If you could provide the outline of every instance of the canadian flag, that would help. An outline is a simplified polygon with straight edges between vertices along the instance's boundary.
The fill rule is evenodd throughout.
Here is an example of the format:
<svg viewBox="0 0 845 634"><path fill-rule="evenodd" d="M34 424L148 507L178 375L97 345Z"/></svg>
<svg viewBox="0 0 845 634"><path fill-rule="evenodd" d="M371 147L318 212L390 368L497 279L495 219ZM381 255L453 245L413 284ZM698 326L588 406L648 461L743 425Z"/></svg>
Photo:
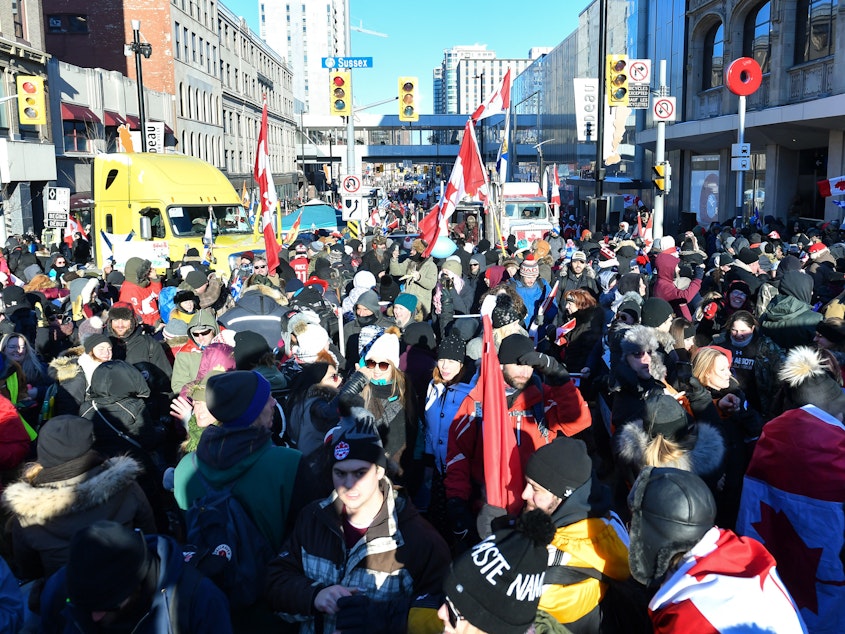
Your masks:
<svg viewBox="0 0 845 634"><path fill-rule="evenodd" d="M551 204L554 205L556 210L559 208L561 200L560 197L560 181L557 166L558 165L554 164L553 171L553 175L551 193Z"/></svg>
<svg viewBox="0 0 845 634"><path fill-rule="evenodd" d="M481 104L471 116L473 123L491 116L508 112L510 105L510 88L511 90L510 67L503 78L502 83L499 87L488 99L485 103Z"/></svg>
<svg viewBox="0 0 845 634"><path fill-rule="evenodd" d="M845 176L842 176L834 178L820 181L817 184L820 195L824 197L828 197L832 195L841 195L845 194Z"/></svg>
<svg viewBox="0 0 845 634"><path fill-rule="evenodd" d="M88 238L87 234L81 224L74 215L70 214L68 220L68 222L65 229L63 241L70 247L72 246L76 233L80 233L83 238L87 240Z"/></svg>
<svg viewBox="0 0 845 634"><path fill-rule="evenodd" d="M265 254L270 274L274 273L279 264L278 252L279 246L276 240L273 221L273 215L278 203L276 192L270 168L270 160L268 146L268 125L267 104L265 96L254 169L254 176L259 185L262 226L265 244Z"/></svg>
<svg viewBox="0 0 845 634"><path fill-rule="evenodd" d="M487 182L475 136L473 120L467 120L458 155L443 195L438 203L420 220L420 233L422 238L428 245L423 255L429 257L439 236L447 234L447 222L454 212L458 202L466 196L477 196L485 203L487 199Z"/></svg>

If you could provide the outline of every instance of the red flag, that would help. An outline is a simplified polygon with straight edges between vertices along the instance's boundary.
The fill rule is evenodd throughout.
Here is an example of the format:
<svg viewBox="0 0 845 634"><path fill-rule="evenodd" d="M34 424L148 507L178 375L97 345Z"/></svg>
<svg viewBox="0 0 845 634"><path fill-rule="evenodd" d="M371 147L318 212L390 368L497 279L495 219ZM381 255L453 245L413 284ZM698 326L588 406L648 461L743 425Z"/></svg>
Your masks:
<svg viewBox="0 0 845 634"><path fill-rule="evenodd" d="M481 104L471 116L473 122L495 115L506 113L510 107L510 91L511 87L510 74L510 69L509 67L499 87L488 99L484 104Z"/></svg>
<svg viewBox="0 0 845 634"><path fill-rule="evenodd" d="M551 204L559 207L561 201L560 196L560 183L558 171L556 163L554 164L553 171L553 177L551 193Z"/></svg>
<svg viewBox="0 0 845 634"><path fill-rule="evenodd" d="M648 252L653 244L653 215L649 213L649 219L645 228L642 227L642 216L638 213L637 226L637 231L636 235L643 241L645 245L643 251Z"/></svg>
<svg viewBox="0 0 845 634"><path fill-rule="evenodd" d="M73 214L69 214L68 222L65 229L63 241L66 243L68 247L71 247L74 240L75 233L80 233L83 238L87 240L88 237L82 225Z"/></svg>
<svg viewBox="0 0 845 634"><path fill-rule="evenodd" d="M832 195L840 195L845 194L845 176L842 176L819 181L817 184L821 197L828 197Z"/></svg>
<svg viewBox="0 0 845 634"><path fill-rule="evenodd" d="M473 122L469 119L466 124L463 137L457 158L442 198L422 219L419 226L421 236L428 244L424 256L429 257L439 236L447 234L447 222L454 212L458 202L466 195L479 197L484 202L487 198L487 180L474 132Z"/></svg>
<svg viewBox="0 0 845 634"><path fill-rule="evenodd" d="M276 209L278 202L275 188L270 170L270 161L268 145L268 124L266 96L263 105L262 116L254 169L254 176L259 185L262 227L264 238L267 263L270 274L274 273L279 264L278 252L279 248L274 231L273 214Z"/></svg>
<svg viewBox="0 0 845 634"><path fill-rule="evenodd" d="M491 318L486 314L483 318L483 337L481 367L477 386L473 391L478 402L482 403L484 467L487 502L492 505L506 509L508 513L514 515L522 508L523 470L514 432L510 420L501 369L493 339Z"/></svg>

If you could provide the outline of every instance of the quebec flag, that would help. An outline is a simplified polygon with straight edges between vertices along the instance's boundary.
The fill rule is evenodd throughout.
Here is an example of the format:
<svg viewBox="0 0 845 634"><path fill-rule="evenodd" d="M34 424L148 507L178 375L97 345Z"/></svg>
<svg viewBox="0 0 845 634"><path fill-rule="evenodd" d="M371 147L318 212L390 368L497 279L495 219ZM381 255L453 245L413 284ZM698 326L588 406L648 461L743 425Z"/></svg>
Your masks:
<svg viewBox="0 0 845 634"><path fill-rule="evenodd" d="M808 406L788 411L765 424L745 476L736 532L754 538L763 543L776 560L781 579L793 598L810 632L821 634L842 633L845 626L845 567L842 556L845 543L845 426L836 418L814 406Z"/></svg>

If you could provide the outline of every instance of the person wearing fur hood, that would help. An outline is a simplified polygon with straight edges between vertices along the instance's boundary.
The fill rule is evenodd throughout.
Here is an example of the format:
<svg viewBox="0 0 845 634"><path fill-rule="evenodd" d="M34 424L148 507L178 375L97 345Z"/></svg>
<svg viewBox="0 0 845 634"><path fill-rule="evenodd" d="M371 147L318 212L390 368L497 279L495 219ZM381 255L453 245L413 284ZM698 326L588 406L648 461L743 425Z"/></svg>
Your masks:
<svg viewBox="0 0 845 634"><path fill-rule="evenodd" d="M654 392L644 399L642 418L623 426L613 438L613 448L617 463L618 491L626 494L641 471L647 467L671 467L694 473L703 479L715 493L722 475L725 455L725 444L719 431L713 425L693 419L675 397Z"/></svg>
<svg viewBox="0 0 845 634"><path fill-rule="evenodd" d="M42 426L39 434L36 461L28 466L21 479L8 487L3 493L3 504L11 513L12 554L18 578L25 580L45 579L67 563L70 540L78 530L98 520L108 519L129 527L152 533L156 530L152 508L136 480L141 472L141 464L126 455L108 459L94 450L94 428L91 421L73 415L61 415L51 419ZM37 588L31 598L31 604L39 595Z"/></svg>
<svg viewBox="0 0 845 634"><path fill-rule="evenodd" d="M667 369L663 350L672 350L674 341L669 333L662 333L651 327L640 325L627 327L619 326L608 340L611 358L611 392L614 396L611 411L611 427L618 431L623 425L643 419L645 399L650 395L663 393L673 396L678 395L682 404L687 408L689 403L667 380Z"/></svg>

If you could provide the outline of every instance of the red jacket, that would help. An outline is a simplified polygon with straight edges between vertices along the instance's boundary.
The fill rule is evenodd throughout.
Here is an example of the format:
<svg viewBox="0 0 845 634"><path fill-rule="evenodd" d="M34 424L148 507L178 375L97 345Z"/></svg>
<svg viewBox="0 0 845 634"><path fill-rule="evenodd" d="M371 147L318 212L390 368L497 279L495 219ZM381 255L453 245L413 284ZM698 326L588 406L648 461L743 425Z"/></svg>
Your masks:
<svg viewBox="0 0 845 634"><path fill-rule="evenodd" d="M17 409L13 403L7 398L0 396L0 470L7 471L14 469L22 463L29 453L31 442Z"/></svg>
<svg viewBox="0 0 845 634"><path fill-rule="evenodd" d="M702 282L701 278L693 278L686 289L682 290L674 284L674 272L680 261L677 257L669 253L664 252L657 255L654 262L658 268L657 277L653 290L653 296L664 299L671 304L677 315L692 321L691 313L688 306L688 302L693 299L700 289Z"/></svg>
<svg viewBox="0 0 845 634"><path fill-rule="evenodd" d="M510 422L515 433L520 457L523 467L537 448L551 442L560 432L567 436L573 436L591 425L591 415L587 405L575 384L571 380L560 386L550 386L541 383L534 378L515 398L509 409ZM447 498L471 499L473 488L483 486L484 480L483 446L478 404L470 395L465 398L457 412L449 430L445 484ZM539 426L535 417L535 412L544 410L544 429Z"/></svg>
<svg viewBox="0 0 845 634"><path fill-rule="evenodd" d="M130 302L134 308L136 315L146 324L155 327L160 320L160 316L158 304L158 297L162 290L162 286L161 282L151 280L149 286L145 287L140 286L127 280L122 284L119 297L120 302Z"/></svg>

